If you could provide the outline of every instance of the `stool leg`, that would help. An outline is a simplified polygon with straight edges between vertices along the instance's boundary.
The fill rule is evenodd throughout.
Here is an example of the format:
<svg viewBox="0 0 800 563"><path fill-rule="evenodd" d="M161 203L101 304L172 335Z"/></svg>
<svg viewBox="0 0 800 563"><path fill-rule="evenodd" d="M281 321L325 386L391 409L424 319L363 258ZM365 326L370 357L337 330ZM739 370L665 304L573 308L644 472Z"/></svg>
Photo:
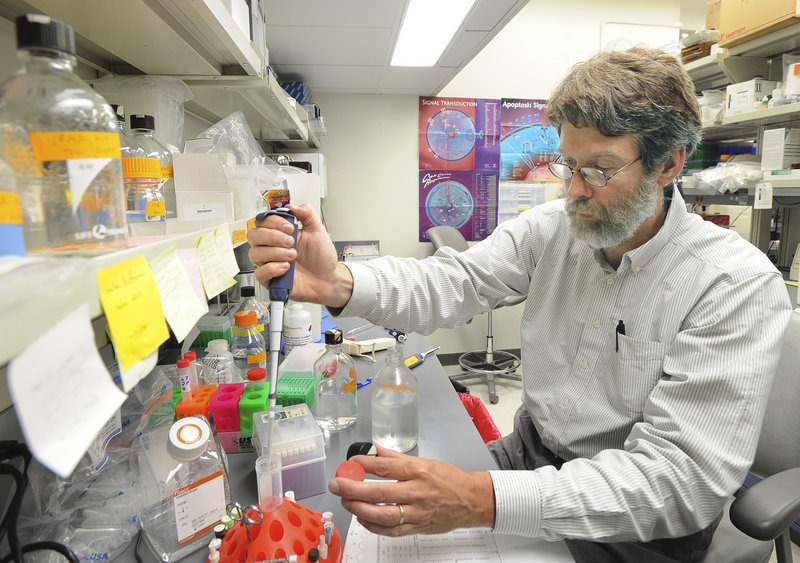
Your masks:
<svg viewBox="0 0 800 563"><path fill-rule="evenodd" d="M499 401L499 397L496 393L494 374L488 373L486 376L486 381L488 389L490 402L492 404L497 404Z"/></svg>

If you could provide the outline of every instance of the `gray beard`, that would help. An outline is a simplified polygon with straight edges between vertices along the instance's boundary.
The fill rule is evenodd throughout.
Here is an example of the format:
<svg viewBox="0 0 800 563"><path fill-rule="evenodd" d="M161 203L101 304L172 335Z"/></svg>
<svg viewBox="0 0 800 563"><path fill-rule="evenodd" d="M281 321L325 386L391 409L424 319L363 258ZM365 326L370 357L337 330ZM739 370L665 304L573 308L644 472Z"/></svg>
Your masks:
<svg viewBox="0 0 800 563"><path fill-rule="evenodd" d="M569 219L571 232L575 238L583 241L592 248L596 250L615 247L632 237L645 220L652 216L656 209L660 198L655 187L655 180L644 176L631 196L609 205L601 207L580 199L565 199L565 206ZM584 212L596 217L595 221L585 221L577 217L577 212Z"/></svg>

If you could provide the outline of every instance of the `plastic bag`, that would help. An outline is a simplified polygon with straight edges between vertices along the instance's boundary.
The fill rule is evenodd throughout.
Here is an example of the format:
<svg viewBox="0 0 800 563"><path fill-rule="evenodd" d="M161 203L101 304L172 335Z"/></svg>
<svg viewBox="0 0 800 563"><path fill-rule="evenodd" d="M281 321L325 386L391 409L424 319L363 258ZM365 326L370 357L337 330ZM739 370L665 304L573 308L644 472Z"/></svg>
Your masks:
<svg viewBox="0 0 800 563"><path fill-rule="evenodd" d="M138 531L138 516L144 504L144 493L141 483L138 451L133 447L108 450L108 460L100 470L96 470L86 455L68 479L62 479L34 460L28 470L30 485L27 489L17 527L20 539L23 544L46 539L62 543L70 547L82 561L111 560L124 550ZM26 561L62 563L63 557L52 552L26 553Z"/></svg>
<svg viewBox="0 0 800 563"><path fill-rule="evenodd" d="M684 177L682 185L685 188L696 189L707 194L724 193L733 193L746 186L749 182L759 180L762 176L759 162L741 161L743 162L730 162L720 163L715 166Z"/></svg>
<svg viewBox="0 0 800 563"><path fill-rule="evenodd" d="M234 112L202 132L197 137L211 139L211 146L207 152L233 155L236 161L231 164L246 165L261 165L273 162L268 158L254 137L242 112ZM223 157L223 163L228 162Z"/></svg>

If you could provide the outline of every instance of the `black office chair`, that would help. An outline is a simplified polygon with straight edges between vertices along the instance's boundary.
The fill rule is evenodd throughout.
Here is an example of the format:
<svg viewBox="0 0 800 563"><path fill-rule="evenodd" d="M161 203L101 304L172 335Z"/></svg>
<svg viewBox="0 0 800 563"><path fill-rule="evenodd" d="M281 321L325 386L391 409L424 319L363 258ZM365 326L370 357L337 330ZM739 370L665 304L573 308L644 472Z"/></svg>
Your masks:
<svg viewBox="0 0 800 563"><path fill-rule="evenodd" d="M791 524L800 517L800 371L800 313L794 311L782 345L781 355L760 436L754 463L747 481L758 481L753 476L764 479L739 493L731 503L716 532L705 563L764 563L768 561L774 546L778 563L792 562L791 540L800 546L800 534L790 529Z"/></svg>
<svg viewBox="0 0 800 563"><path fill-rule="evenodd" d="M489 393L490 403L495 404L500 400L496 393L495 378L503 378L517 381L521 381L521 376L515 373L520 364L520 358L508 352L494 350L492 327L492 310L487 312L487 333L485 350L464 353L459 358L459 364L463 373L450 376L451 381L458 381L470 379L480 379L486 382ZM450 247L459 252L466 250L470 247L462 234L456 228L449 226L435 226L426 231L428 238L432 243L435 250L445 246ZM496 308L515 305L524 301L525 296L506 297Z"/></svg>

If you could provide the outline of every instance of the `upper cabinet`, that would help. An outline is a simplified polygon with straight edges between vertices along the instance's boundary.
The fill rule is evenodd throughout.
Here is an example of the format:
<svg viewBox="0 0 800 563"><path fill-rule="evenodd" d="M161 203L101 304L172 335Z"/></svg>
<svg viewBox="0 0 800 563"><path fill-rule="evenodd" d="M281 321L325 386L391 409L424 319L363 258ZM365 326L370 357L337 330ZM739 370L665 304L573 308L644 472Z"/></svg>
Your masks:
<svg viewBox="0 0 800 563"><path fill-rule="evenodd" d="M81 62L94 68L100 73L166 75L180 78L191 88L194 98L185 105L186 110L213 124L234 111L242 111L257 139L293 147L318 147L317 139L309 130L307 113L304 108L291 102L267 67L265 57L240 27L229 10L230 1L221 0L3 0L0 15L12 20L19 15L31 12L43 13L69 23L75 31L77 52Z"/></svg>

